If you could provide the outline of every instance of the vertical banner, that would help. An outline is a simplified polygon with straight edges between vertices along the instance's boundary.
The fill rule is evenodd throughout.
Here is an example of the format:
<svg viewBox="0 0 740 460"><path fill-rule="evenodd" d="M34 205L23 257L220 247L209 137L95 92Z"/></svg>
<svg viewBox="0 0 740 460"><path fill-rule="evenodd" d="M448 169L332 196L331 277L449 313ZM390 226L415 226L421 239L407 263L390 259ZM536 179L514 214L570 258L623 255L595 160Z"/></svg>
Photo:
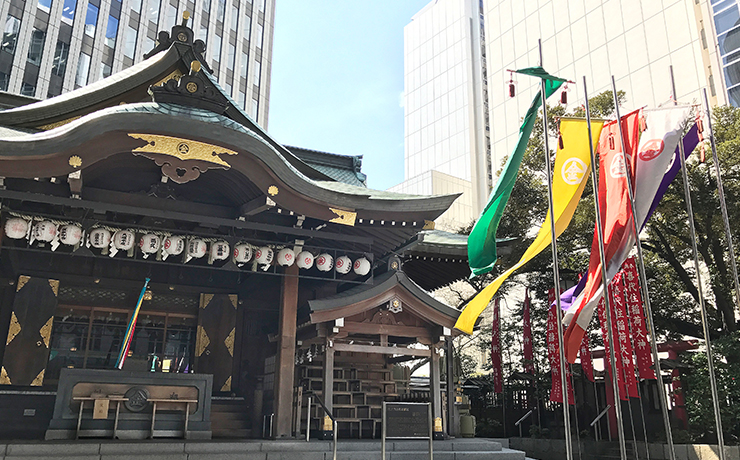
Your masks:
<svg viewBox="0 0 740 460"><path fill-rule="evenodd" d="M523 348L524 368L524 372L529 374L534 375L535 371L534 365L532 337L531 318L530 311L531 303L527 288L525 291L525 296L523 308Z"/></svg>
<svg viewBox="0 0 740 460"><path fill-rule="evenodd" d="M547 334L548 358L551 368L551 376L552 382L550 396L550 401L554 402L563 403L563 396L562 385L560 375L560 356L557 335L557 320L556 307L552 306L549 310L547 324ZM568 391L568 402L573 405L575 401L568 368L566 367ZM550 295L554 301L555 292L552 288Z"/></svg>
<svg viewBox="0 0 740 460"><path fill-rule="evenodd" d="M605 369L611 376L611 354L610 350L611 346L611 336L608 331L605 308L604 298L602 297L599 302L597 307L597 311L601 328L605 351ZM616 380L619 391L620 399L627 400L626 392L623 389L623 381L622 377L623 373L620 364L621 362L618 358L616 364L617 372L617 376ZM610 285L609 293L610 295L610 304L613 309L613 300L612 289ZM619 356L615 350L615 357Z"/></svg>
<svg viewBox="0 0 740 460"><path fill-rule="evenodd" d="M627 259L623 265L625 287L625 291L630 327L634 345L637 365L639 374L641 378L650 379L656 379L655 373L653 367L652 355L646 325L639 284L639 276L634 258L632 257Z"/></svg>
<svg viewBox="0 0 740 460"><path fill-rule="evenodd" d="M494 301L493 309L492 332L491 350L492 370L494 393L503 393L502 363L500 339L500 307L499 298L497 297Z"/></svg>
<svg viewBox="0 0 740 460"><path fill-rule="evenodd" d="M613 293L614 303L613 314L615 318L612 323L617 328L617 345L615 348L615 355L621 367L622 377L626 386L627 392L630 397L639 397L635 375L635 368L633 358L633 351L630 338L629 325L629 318L627 313L623 277L623 273L619 272L614 279L613 284L614 289Z"/></svg>
<svg viewBox="0 0 740 460"><path fill-rule="evenodd" d="M594 380L594 370L591 352L590 353L589 339L589 335L587 332L584 336L579 353L580 355L582 369L584 374L586 378L593 382Z"/></svg>

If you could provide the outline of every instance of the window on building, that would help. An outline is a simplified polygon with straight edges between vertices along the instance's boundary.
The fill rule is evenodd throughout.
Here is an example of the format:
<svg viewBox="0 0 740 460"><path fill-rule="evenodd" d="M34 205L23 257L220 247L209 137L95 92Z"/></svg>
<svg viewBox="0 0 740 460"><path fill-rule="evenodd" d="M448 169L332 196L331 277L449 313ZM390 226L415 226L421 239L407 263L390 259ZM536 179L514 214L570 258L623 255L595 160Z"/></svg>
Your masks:
<svg viewBox="0 0 740 460"><path fill-rule="evenodd" d="M204 0L203 3L203 11L205 12L209 12L211 8L211 0Z"/></svg>
<svg viewBox="0 0 740 460"><path fill-rule="evenodd" d="M246 111L246 93L241 90L239 90L237 98L237 103L241 105L242 109Z"/></svg>
<svg viewBox="0 0 740 460"><path fill-rule="evenodd" d="M11 74L7 73L0 72L0 91L7 91L9 86L9 81L10 75Z"/></svg>
<svg viewBox="0 0 740 460"><path fill-rule="evenodd" d="M257 120L258 117L259 103L258 99L252 99L251 115L254 120Z"/></svg>
<svg viewBox="0 0 740 460"><path fill-rule="evenodd" d="M260 84L261 70L261 65L259 62L255 61L254 66L254 71L253 76L254 78L253 83L255 86L259 86Z"/></svg>
<svg viewBox="0 0 740 460"><path fill-rule="evenodd" d="M166 8L164 26L164 30L170 30L176 24L177 18L177 7L168 2Z"/></svg>
<svg viewBox="0 0 740 460"><path fill-rule="evenodd" d="M119 24L119 20L110 14L108 21L106 30L105 43L109 48L114 49L116 44L117 34Z"/></svg>
<svg viewBox="0 0 740 460"><path fill-rule="evenodd" d="M234 44L230 43L228 45L228 53L227 60L226 65L227 63L227 69L233 71L235 66L236 51L236 47Z"/></svg>
<svg viewBox="0 0 740 460"><path fill-rule="evenodd" d="M75 81L77 86L85 86L88 81L89 72L91 60L91 56L89 54L82 52L80 55L78 63L78 67Z"/></svg>
<svg viewBox="0 0 740 460"><path fill-rule="evenodd" d="M62 41L57 41L56 48L52 68L52 74L61 77L63 77L66 71L66 67L68 59L69 49L69 44Z"/></svg>
<svg viewBox="0 0 740 460"><path fill-rule="evenodd" d="M72 26L75 15L75 12L77 4L77 0L64 0L62 12L62 21Z"/></svg>
<svg viewBox="0 0 740 460"><path fill-rule="evenodd" d="M241 69L241 77L247 80L248 75L249 59L249 54L245 51L243 50L241 54L242 54Z"/></svg>
<svg viewBox="0 0 740 460"><path fill-rule="evenodd" d="M222 42L222 37L215 33L214 38L212 52L212 57L213 61L218 62L220 62L220 57Z"/></svg>
<svg viewBox="0 0 740 460"><path fill-rule="evenodd" d="M260 12L264 12L265 10L265 0L255 0L257 1L258 9Z"/></svg>
<svg viewBox="0 0 740 460"><path fill-rule="evenodd" d="M136 13L141 14L142 0L131 0L130 6L132 11Z"/></svg>
<svg viewBox="0 0 740 460"><path fill-rule="evenodd" d="M233 88L231 84L230 83L226 83L224 88L227 94L227 95L231 96L232 94Z"/></svg>
<svg viewBox="0 0 740 460"><path fill-rule="evenodd" d="M143 43L143 47L144 53L147 53L151 51L155 48L156 44L155 45L155 40L147 36L146 38L145 36Z"/></svg>
<svg viewBox="0 0 740 460"><path fill-rule="evenodd" d="M147 13L149 21L156 25L157 23L158 25L161 4L161 0L149 0Z"/></svg>
<svg viewBox="0 0 740 460"><path fill-rule="evenodd" d="M251 18L249 14L247 13L244 18L243 23L244 38L245 38L250 41L251 25Z"/></svg>
<svg viewBox="0 0 740 460"><path fill-rule="evenodd" d="M34 28L32 32L27 58L28 62L36 65L40 65L43 54L43 50L45 38L46 33L44 31Z"/></svg>
<svg viewBox="0 0 740 460"><path fill-rule="evenodd" d="M112 68L109 64L103 63L102 62L101 69L100 79L102 79L106 78L110 76L112 72Z"/></svg>
<svg viewBox="0 0 740 460"><path fill-rule="evenodd" d="M124 34L124 56L134 60L136 43L138 35L138 30L130 26L126 27Z"/></svg>
<svg viewBox="0 0 740 460"><path fill-rule="evenodd" d="M239 8L238 6L234 6L232 11L231 22L231 30L235 32L238 30L239 12Z"/></svg>
<svg viewBox="0 0 740 460"><path fill-rule="evenodd" d="M84 33L90 37L94 38L97 24L99 9L98 7L92 4L88 4L85 20Z"/></svg>
<svg viewBox="0 0 740 460"><path fill-rule="evenodd" d="M39 10L41 10L47 13L49 13L51 8L52 2L52 0L38 0L37 6Z"/></svg>
<svg viewBox="0 0 740 460"><path fill-rule="evenodd" d="M217 0L217 14L216 18L218 22L219 21L223 23L225 18L225 14L226 0Z"/></svg>
<svg viewBox="0 0 740 460"><path fill-rule="evenodd" d="M20 27L20 19L17 18L9 14L6 19L2 42L0 49L4 50L12 55L15 51Z"/></svg>
<svg viewBox="0 0 740 460"><path fill-rule="evenodd" d="M256 24L255 29L255 46L258 48L262 48L263 42L263 26L259 24Z"/></svg>
<svg viewBox="0 0 740 460"><path fill-rule="evenodd" d="M23 82L21 88L21 95L33 97L35 95L36 87L33 85Z"/></svg>

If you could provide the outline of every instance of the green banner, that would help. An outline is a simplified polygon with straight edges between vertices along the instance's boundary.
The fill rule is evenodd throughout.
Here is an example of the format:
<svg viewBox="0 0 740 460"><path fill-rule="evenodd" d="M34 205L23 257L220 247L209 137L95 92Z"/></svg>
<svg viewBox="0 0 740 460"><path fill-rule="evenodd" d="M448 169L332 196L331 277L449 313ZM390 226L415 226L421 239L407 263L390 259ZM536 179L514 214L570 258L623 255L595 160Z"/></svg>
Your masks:
<svg viewBox="0 0 740 460"><path fill-rule="evenodd" d="M496 242L496 232L504 210L507 204L517 177L520 165L536 120L537 112L542 103L540 90L538 91L529 108L520 129L520 136L515 147L504 168L486 206L468 238L468 251L469 265L472 272L471 277L487 273L491 271L497 259ZM518 73L538 77L545 81L546 98L551 96L566 80L550 75L541 67L531 67L515 71Z"/></svg>

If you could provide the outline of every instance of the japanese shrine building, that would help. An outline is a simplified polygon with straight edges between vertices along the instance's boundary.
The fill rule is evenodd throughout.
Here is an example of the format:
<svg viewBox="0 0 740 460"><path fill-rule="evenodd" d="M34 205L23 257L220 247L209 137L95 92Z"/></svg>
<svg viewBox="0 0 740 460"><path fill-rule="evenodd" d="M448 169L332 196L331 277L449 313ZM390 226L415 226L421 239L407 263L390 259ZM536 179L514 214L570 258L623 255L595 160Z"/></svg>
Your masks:
<svg viewBox="0 0 740 460"><path fill-rule="evenodd" d="M269 419L269 435L278 438L295 436L308 422L323 430L325 416L316 406L309 420L300 409L306 391L322 397L339 421L341 435L377 435L381 400L401 398L409 390L393 365L407 357L428 357L436 364L459 312L431 297L427 292L468 275L464 237L433 231L433 222L457 196L414 196L367 189L358 158L284 147L270 137L219 87L202 58L206 46L183 24L161 37L158 45L143 62L99 82L38 103L0 94L1 104L14 107L0 111L0 326L0 437L44 437L63 369L113 369L126 328L146 277L150 279L123 372L213 375L213 433L236 437L261 436ZM440 435L445 418L437 365L431 368L433 414ZM216 405L240 401L241 423L216 426ZM83 429L89 417L80 411Z"/></svg>

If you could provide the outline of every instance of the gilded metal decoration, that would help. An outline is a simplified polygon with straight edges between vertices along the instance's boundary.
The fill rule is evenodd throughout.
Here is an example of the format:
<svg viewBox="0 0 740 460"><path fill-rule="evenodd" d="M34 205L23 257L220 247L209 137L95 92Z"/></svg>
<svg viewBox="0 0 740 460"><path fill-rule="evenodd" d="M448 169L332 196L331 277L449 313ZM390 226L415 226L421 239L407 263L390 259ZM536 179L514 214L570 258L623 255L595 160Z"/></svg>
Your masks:
<svg viewBox="0 0 740 460"><path fill-rule="evenodd" d="M231 389L231 381L232 379L230 375L222 387L220 391L230 391Z"/></svg>
<svg viewBox="0 0 740 460"><path fill-rule="evenodd" d="M49 279L48 281L51 288L56 298L58 295L59 285L60 281L58 280Z"/></svg>
<svg viewBox="0 0 740 460"><path fill-rule="evenodd" d="M22 328L14 312L11 312L11 319L10 323L7 337L6 342L6 346L11 343L14 338L19 334Z"/></svg>
<svg viewBox="0 0 740 460"><path fill-rule="evenodd" d="M41 130L46 131L51 130L60 126L62 126L76 120L80 118L82 116L76 116L68 119L67 119L52 123L39 126L37 128Z"/></svg>
<svg viewBox="0 0 740 460"><path fill-rule="evenodd" d="M233 357L234 344L235 336L235 329L234 327L224 341L224 343L231 356Z"/></svg>
<svg viewBox="0 0 740 460"><path fill-rule="evenodd" d="M228 296L235 310L236 308L237 310L238 299L238 295L232 294Z"/></svg>
<svg viewBox="0 0 740 460"><path fill-rule="evenodd" d="M33 380L30 385L33 386L42 386L45 372L45 369L42 369L38 375Z"/></svg>
<svg viewBox="0 0 740 460"><path fill-rule="evenodd" d="M196 357L200 357L211 342L202 326L199 325L197 328L196 349Z"/></svg>
<svg viewBox="0 0 740 460"><path fill-rule="evenodd" d="M209 303L210 303L214 296L214 294L203 294L202 297L202 302L200 306L200 308L201 308L205 309Z"/></svg>
<svg viewBox="0 0 740 460"><path fill-rule="evenodd" d="M17 292L21 290L30 279L30 277L25 275L24 275L19 276L19 277L16 289Z"/></svg>
<svg viewBox="0 0 740 460"><path fill-rule="evenodd" d="M274 196L276 196L279 192L278 186L272 185L270 186L269 186L267 191L269 195Z"/></svg>
<svg viewBox="0 0 740 460"><path fill-rule="evenodd" d="M172 80L179 81L182 76L183 76L183 72L178 69L176 69L153 85L151 86L159 86L163 85L170 80ZM184 41L186 40L181 40ZM126 103L121 103L124 104Z"/></svg>
<svg viewBox="0 0 740 460"><path fill-rule="evenodd" d="M12 384L10 379L5 368L4 367L0 367L0 384L7 385L8 385Z"/></svg>
<svg viewBox="0 0 740 460"><path fill-rule="evenodd" d="M333 426L331 417L327 415L324 416L323 425L323 430L326 431L331 431L333 430Z"/></svg>
<svg viewBox="0 0 740 460"><path fill-rule="evenodd" d="M75 168L79 168L82 164L82 160L79 156L75 155L71 156L70 156L68 161L69 165Z"/></svg>
<svg viewBox="0 0 740 460"><path fill-rule="evenodd" d="M424 223L423 230L434 230L435 228L435 222L433 221L425 220Z"/></svg>
<svg viewBox="0 0 740 460"><path fill-rule="evenodd" d="M186 86L187 91L188 91L191 93L195 93L198 89L198 85L194 82L188 82Z"/></svg>
<svg viewBox="0 0 740 460"><path fill-rule="evenodd" d="M42 338L44 345L49 349L50 341L50 336L52 331L53 323L53 316L48 319L48 321L40 328L39 333Z"/></svg>
<svg viewBox="0 0 740 460"><path fill-rule="evenodd" d="M357 213L355 212L338 209L333 208L329 208L329 210L338 216L330 220L330 222L342 224L343 225L354 226L356 221Z"/></svg>
<svg viewBox="0 0 740 460"><path fill-rule="evenodd" d="M434 431L437 432L442 432L443 430L441 417L436 417L434 420Z"/></svg>
<svg viewBox="0 0 740 460"><path fill-rule="evenodd" d="M396 270L400 269L399 268L399 263L397 261L393 261L391 264L391 269Z"/></svg>
<svg viewBox="0 0 740 460"><path fill-rule="evenodd" d="M187 35L183 32L181 32L177 35L177 39L182 42L187 42Z"/></svg>
<svg viewBox="0 0 740 460"><path fill-rule="evenodd" d="M210 169L230 169L231 165L221 157L225 155L237 155L237 152L210 144L192 140L160 135L129 133L129 137L145 141L146 145L132 149L133 154L143 156L152 160L158 165L162 167L162 173L176 183L181 184L197 179L203 173Z"/></svg>
<svg viewBox="0 0 740 460"><path fill-rule="evenodd" d="M128 389L124 395L124 397L128 399L124 402L124 407L131 412L140 412L147 408L149 404L150 393L146 388L140 387L133 387Z"/></svg>
<svg viewBox="0 0 740 460"><path fill-rule="evenodd" d="M392 313L397 314L395 313L400 313L402 310L402 303L400 299L395 298L389 302L388 310Z"/></svg>

